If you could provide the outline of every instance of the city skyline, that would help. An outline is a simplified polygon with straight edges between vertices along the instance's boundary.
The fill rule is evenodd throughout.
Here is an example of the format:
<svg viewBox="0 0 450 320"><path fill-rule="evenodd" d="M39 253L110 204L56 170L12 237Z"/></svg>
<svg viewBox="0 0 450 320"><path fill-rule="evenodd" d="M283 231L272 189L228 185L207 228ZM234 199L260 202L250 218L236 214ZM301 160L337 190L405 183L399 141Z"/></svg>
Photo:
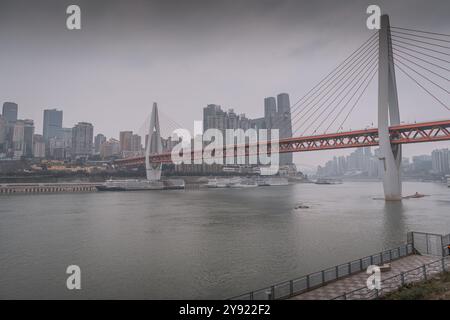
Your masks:
<svg viewBox="0 0 450 320"><path fill-rule="evenodd" d="M63 136L70 130L69 136L72 137L72 130L76 128L81 124L85 124L92 125L92 140L89 148L92 150L92 155L99 154L103 142L106 148L117 141L118 146L112 148L116 148L117 152L106 151L107 154L113 155L119 152L128 152L130 157L136 155L143 150L141 141L144 136L145 140L145 147L147 135L129 129L123 130L120 128L116 136L106 136L101 132L95 131L95 124L79 121L68 128L64 128L63 119L64 110L54 109L43 109L42 118L42 132L38 134L35 130L36 126L36 120L24 117L20 117L20 107L16 102L6 101L3 104L3 113L7 109L8 115L0 114L0 119L9 120L13 122L13 118L20 122L33 128L33 136L38 139L38 144L42 142L48 146L48 142L51 144L56 142L56 148L67 148L67 145L61 146L58 145L59 139L67 139ZM210 128L221 128L221 124L206 120L207 115L206 110L213 108L227 116L236 117L233 121L237 121L236 126L227 127L226 125L221 129L230 128L236 128L240 127L244 129L252 128L271 128L272 122L283 132L282 128L283 126L279 119L275 120L269 119L272 115L273 111L277 112L277 101L284 101L280 96L286 95L288 103L281 107L285 109L289 102L289 95L285 93L277 95L277 100L273 97L268 97L264 98L264 104L263 108L264 114L262 118L248 119L244 113L235 113L234 109L229 109L226 111L222 111L221 106L216 104L209 104L203 108L203 130ZM303 172L320 174L320 170L323 169L333 161L328 158L305 166L300 163L293 162L297 167L297 169ZM402 158L408 159L420 158L426 156L432 157L433 153L438 152L443 150L447 150L448 142L441 143L431 143L429 153L427 151L411 154ZM343 158L348 158L355 154L361 153L368 148L352 148L348 150L341 150L337 149L329 151L321 151L332 155L329 156L339 160ZM51 117L53 117L53 133L47 137L45 136L46 120L51 127ZM28 150L27 155L29 155L37 152ZM69 148L72 148L72 141L70 137ZM283 162L292 163L289 158ZM102 139L102 143L97 142L98 138ZM41 153L39 144L37 153ZM130 145L123 146L124 141ZM244 119L245 125L239 122ZM55 142L48 138L56 138ZM127 134L126 140L123 134ZM44 152L48 155L48 149ZM433 163L433 168L437 165ZM444 169L443 173L448 173ZM269 127L266 123L270 123Z"/></svg>
<svg viewBox="0 0 450 320"><path fill-rule="evenodd" d="M42 109L58 107L64 109L66 125L72 125L80 121L90 121L95 125L96 133L117 137L117 123L124 130L141 127L143 117L149 114L152 102L157 101L162 112L176 116L175 120L188 129L192 128L194 120L201 120L201 107L214 103L237 109L251 117L258 114L264 97L281 92L290 92L292 104L372 33L365 27L366 9L370 2L322 1L311 3L300 1L250 1L243 3L217 2L211 7L204 1L193 1L186 5L169 1L136 1L124 11L121 2L78 2L82 10L83 28L78 31L68 31L64 25L66 2L43 1L38 4L20 1L2 1L0 13L0 38L5 48L0 55L0 67L10 76L0 80L4 92L3 101L16 101L27 118L39 119ZM447 33L450 29L447 13L450 5L447 1L434 1L432 7L419 1L378 2L383 11L391 14L392 24L406 26L414 25L420 29ZM402 121L411 123L418 119L433 120L447 118L447 113L421 92L407 79L400 74L397 78ZM376 126L376 85L371 85L371 91L361 101L362 109L349 119L346 129ZM294 163L312 166L329 158L330 151L294 155ZM406 156L430 152L448 143L407 145L403 150ZM348 154L348 151L333 151L336 155ZM41 132L41 123L36 122L36 131ZM26 12L20 8L25 4L30 10ZM416 10L404 10L413 5ZM217 39L227 39L226 43Z"/></svg>

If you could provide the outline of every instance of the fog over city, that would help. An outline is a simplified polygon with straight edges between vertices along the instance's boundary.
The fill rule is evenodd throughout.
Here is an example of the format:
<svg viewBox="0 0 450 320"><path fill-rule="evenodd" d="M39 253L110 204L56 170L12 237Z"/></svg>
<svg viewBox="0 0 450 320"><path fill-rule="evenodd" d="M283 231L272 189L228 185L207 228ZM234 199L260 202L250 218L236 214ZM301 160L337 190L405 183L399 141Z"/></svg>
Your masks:
<svg viewBox="0 0 450 320"><path fill-rule="evenodd" d="M174 121L191 130L194 120L202 120L202 109L208 104L219 104L225 110L231 108L252 118L264 116L264 98L287 92L293 104L375 32L366 28L366 7L371 4L378 4L384 13L389 13L392 25L449 34L450 30L450 2L446 0L419 1L413 0L391 1L295 1L270 0L230 1L142 1L75 1L82 11L82 30L69 31L66 27L66 9L73 1L60 0L48 1L8 1L0 0L0 69L3 75L0 79L0 105L7 100L19 104L19 119L34 119L37 134L42 132L43 109L56 108L64 110L64 127L71 127L82 120L94 124L94 132L117 138L122 130L139 131L150 113L153 101L158 102L159 109ZM401 120L406 123L450 118L450 113L403 75L397 72L397 80ZM374 80L345 125L345 130L377 126L377 82ZM339 150L294 154L294 160L302 169L326 162L334 155L349 154L349 150ZM404 156L429 153L434 149L450 146L448 142L404 145Z"/></svg>

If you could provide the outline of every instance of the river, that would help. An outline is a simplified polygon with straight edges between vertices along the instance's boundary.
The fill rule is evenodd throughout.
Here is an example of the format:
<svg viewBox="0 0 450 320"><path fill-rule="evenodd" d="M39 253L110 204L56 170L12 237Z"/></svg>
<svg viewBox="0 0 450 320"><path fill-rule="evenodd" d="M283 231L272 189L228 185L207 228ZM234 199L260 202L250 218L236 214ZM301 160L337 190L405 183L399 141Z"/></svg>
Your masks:
<svg viewBox="0 0 450 320"><path fill-rule="evenodd" d="M16 195L0 195L0 298L123 299L222 299L243 293L403 244L406 240L406 233L411 230L440 233L450 233L450 188L438 183L404 182L404 194L423 193L430 197L389 203L373 199L382 195L381 182L345 182L339 185L298 184L287 186L238 189L206 189L187 191L119 192ZM81 269L82 290L67 290L66 285L66 267L77 264ZM294 209L300 203L307 205L309 209Z"/></svg>

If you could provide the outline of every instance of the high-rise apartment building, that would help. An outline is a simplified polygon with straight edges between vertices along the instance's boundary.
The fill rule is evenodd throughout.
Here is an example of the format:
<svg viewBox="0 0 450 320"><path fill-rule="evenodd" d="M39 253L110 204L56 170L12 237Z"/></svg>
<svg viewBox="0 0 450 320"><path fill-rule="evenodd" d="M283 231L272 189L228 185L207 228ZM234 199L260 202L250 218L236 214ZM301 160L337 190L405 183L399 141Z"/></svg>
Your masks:
<svg viewBox="0 0 450 320"><path fill-rule="evenodd" d="M95 154L99 154L100 152L101 146L105 141L106 143L106 137L102 134L98 134L95 136L94 143L94 152Z"/></svg>
<svg viewBox="0 0 450 320"><path fill-rule="evenodd" d="M203 130L205 131L211 128L220 129L224 134L226 129L234 129L241 128L245 130L250 128L259 129L279 129L279 139L292 138L292 124L289 95L286 93L281 93L274 97L268 97L264 99L264 117L253 119L246 118L244 114L237 115L232 108L227 112L223 111L220 105L210 104L203 109ZM284 166L293 164L293 157L292 153L280 154L280 158L279 165ZM270 140L270 133L268 137Z"/></svg>
<svg viewBox="0 0 450 320"><path fill-rule="evenodd" d="M131 131L121 131L119 136L120 146L120 151L122 152L131 151L131 147L133 132Z"/></svg>
<svg viewBox="0 0 450 320"><path fill-rule="evenodd" d="M133 134L131 138L131 151L134 152L140 152L142 151L142 147L141 136L137 135L138 134Z"/></svg>
<svg viewBox="0 0 450 320"><path fill-rule="evenodd" d="M34 125L33 120L17 120L14 126L12 139L13 155L14 158L19 159L22 157L26 157L29 158L33 157L33 147Z"/></svg>
<svg viewBox="0 0 450 320"><path fill-rule="evenodd" d="M6 119L2 116L0 114L0 157L4 157L6 155L7 147L7 132L8 128Z"/></svg>
<svg viewBox="0 0 450 320"><path fill-rule="evenodd" d="M43 136L45 141L48 142L50 138L57 137L58 133L62 128L63 116L63 111L55 109L46 109L48 110L44 110L43 131Z"/></svg>
<svg viewBox="0 0 450 320"><path fill-rule="evenodd" d="M441 174L445 174L450 173L450 155L449 151L446 147L445 149L437 149L433 150L431 155L432 161L432 171L435 173Z"/></svg>
<svg viewBox="0 0 450 320"><path fill-rule="evenodd" d="M82 157L87 158L92 154L93 148L93 127L92 123L82 122L77 123L72 129L72 154L74 158L78 158Z"/></svg>
<svg viewBox="0 0 450 320"><path fill-rule="evenodd" d="M41 158L39 159L45 158L45 142L42 135L38 134L34 134L33 143L33 157L36 158Z"/></svg>
<svg viewBox="0 0 450 320"><path fill-rule="evenodd" d="M6 121L10 123L14 123L18 118L18 106L16 103L12 102L6 102L3 104L2 115L6 120Z"/></svg>

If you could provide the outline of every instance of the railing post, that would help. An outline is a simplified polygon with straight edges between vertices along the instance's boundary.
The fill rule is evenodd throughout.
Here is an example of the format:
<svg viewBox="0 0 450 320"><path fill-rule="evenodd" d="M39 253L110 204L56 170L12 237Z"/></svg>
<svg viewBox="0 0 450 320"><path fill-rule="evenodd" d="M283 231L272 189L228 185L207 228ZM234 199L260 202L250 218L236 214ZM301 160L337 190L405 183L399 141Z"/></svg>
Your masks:
<svg viewBox="0 0 450 320"><path fill-rule="evenodd" d="M271 300L274 300L275 298L275 287L273 286L271 286Z"/></svg>
<svg viewBox="0 0 450 320"><path fill-rule="evenodd" d="M349 261L348 266L348 273L349 275L352 274L351 269L351 264Z"/></svg>
<svg viewBox="0 0 450 320"><path fill-rule="evenodd" d="M293 280L290 280L289 284L290 282L290 296L293 296L294 294L293 284Z"/></svg>
<svg viewBox="0 0 450 320"><path fill-rule="evenodd" d="M363 262L361 257L360 262L360 270L363 271Z"/></svg>
<svg viewBox="0 0 450 320"><path fill-rule="evenodd" d="M345 291L343 295L345 301L346 299L347 301L347 294Z"/></svg>
<svg viewBox="0 0 450 320"><path fill-rule="evenodd" d="M322 280L322 284L326 283L325 282L325 272L323 269L321 272Z"/></svg>
<svg viewBox="0 0 450 320"><path fill-rule="evenodd" d="M427 280L426 267L425 263L422 267L423 271L424 279Z"/></svg>
<svg viewBox="0 0 450 320"><path fill-rule="evenodd" d="M254 293L252 290L250 293L250 300L254 300Z"/></svg>
<svg viewBox="0 0 450 320"><path fill-rule="evenodd" d="M441 260L442 266L442 271L445 272L446 271L445 268L445 259L443 256Z"/></svg>
<svg viewBox="0 0 450 320"><path fill-rule="evenodd" d="M401 275L401 286L404 286L405 282L404 272L401 272L400 277Z"/></svg>
<svg viewBox="0 0 450 320"><path fill-rule="evenodd" d="M380 265L383 265L384 264L383 253L382 251L380 254L381 258L380 259Z"/></svg>
<svg viewBox="0 0 450 320"><path fill-rule="evenodd" d="M336 281L339 277L339 273L338 266L336 266L335 269L336 277Z"/></svg>
<svg viewBox="0 0 450 320"><path fill-rule="evenodd" d="M392 260L392 250L389 250L389 257L391 263Z"/></svg>
<svg viewBox="0 0 450 320"><path fill-rule="evenodd" d="M398 249L398 254L397 259L399 259L401 254L401 252L400 247L396 248Z"/></svg>
<svg viewBox="0 0 450 320"><path fill-rule="evenodd" d="M308 274L306 279L307 285L307 290L309 290L310 286L310 275Z"/></svg>

